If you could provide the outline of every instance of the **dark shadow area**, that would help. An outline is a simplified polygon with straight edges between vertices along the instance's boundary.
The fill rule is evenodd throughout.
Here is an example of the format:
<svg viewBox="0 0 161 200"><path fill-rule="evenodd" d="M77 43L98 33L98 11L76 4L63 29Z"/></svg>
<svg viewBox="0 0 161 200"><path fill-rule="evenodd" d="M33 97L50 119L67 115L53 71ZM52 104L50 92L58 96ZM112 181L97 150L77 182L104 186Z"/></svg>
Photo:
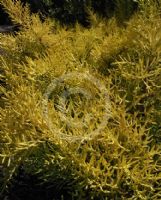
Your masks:
<svg viewBox="0 0 161 200"><path fill-rule="evenodd" d="M6 13L5 12L1 4L0 7L0 26L3 25L12 25L11 20L9 18L8 14Z"/></svg>
<svg viewBox="0 0 161 200"><path fill-rule="evenodd" d="M48 183L41 184L41 183L37 176L25 173L21 167L18 172L17 176L13 177L13 181L10 184L9 188L3 194L0 198L2 200L6 199L9 200L60 200L62 199L62 195L65 199L66 200L70 200L71 198L71 196L69 195L67 190L60 189L62 190L57 191L55 184L51 183L48 182Z"/></svg>
<svg viewBox="0 0 161 200"><path fill-rule="evenodd" d="M102 0L98 1L90 0L83 1L85 0L73 0L69 1L65 0L38 0L40 1L34 0L21 0L24 5L27 3L30 5L31 12L34 13L41 13L41 17L42 21L46 16L57 19L61 24L69 25L73 25L77 22L86 27L90 26L89 18L88 9L92 9L94 13L97 13L100 17L105 18L110 18L114 16L118 19L118 23L123 23L123 21L127 21L133 14L135 12L138 10L138 4L132 0L130 0L118 1L122 3L120 3L119 4L117 0L112 1L110 0ZM3 9L3 8L0 4L0 26L3 25L12 25L12 23L8 16Z"/></svg>

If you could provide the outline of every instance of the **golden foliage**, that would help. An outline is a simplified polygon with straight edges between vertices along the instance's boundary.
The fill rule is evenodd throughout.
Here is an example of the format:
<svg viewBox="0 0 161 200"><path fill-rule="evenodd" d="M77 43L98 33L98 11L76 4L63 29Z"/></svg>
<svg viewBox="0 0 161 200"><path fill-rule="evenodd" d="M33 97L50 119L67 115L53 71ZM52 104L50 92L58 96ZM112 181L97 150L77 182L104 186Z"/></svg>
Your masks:
<svg viewBox="0 0 161 200"><path fill-rule="evenodd" d="M22 25L21 29L17 34L0 35L0 43L4 53L0 58L1 70L1 81L0 124L1 128L0 143L0 163L3 167L2 191L21 165L26 173L37 174L41 180L52 182L60 193L65 186L70 192L73 199L86 199L87 195L92 199L160 199L161 183L161 149L160 145L161 109L161 72L161 52L160 43L161 39L160 16L150 19L138 13L128 24L126 28L119 28L114 18L107 22L101 20L96 23L96 16L92 17L95 24L88 29L81 27L77 24L75 28L69 30L48 19L42 23L38 15L31 15L28 6L23 6L20 1L0 0L14 22ZM108 92L111 108L108 123L96 134L90 135L102 122L104 103L108 100L99 93L98 85L103 85ZM94 98L83 98L79 92L78 88L91 94ZM45 118L43 106L45 91L49 102L45 104L48 117ZM65 103L61 98L66 87L70 92ZM67 77L71 72L80 76L69 78L63 82L63 77ZM48 86L53 82L53 92ZM76 94L71 93L73 88L77 89ZM87 76L83 81L83 74ZM52 122L52 129L48 121ZM96 79L88 79L92 76Z"/></svg>

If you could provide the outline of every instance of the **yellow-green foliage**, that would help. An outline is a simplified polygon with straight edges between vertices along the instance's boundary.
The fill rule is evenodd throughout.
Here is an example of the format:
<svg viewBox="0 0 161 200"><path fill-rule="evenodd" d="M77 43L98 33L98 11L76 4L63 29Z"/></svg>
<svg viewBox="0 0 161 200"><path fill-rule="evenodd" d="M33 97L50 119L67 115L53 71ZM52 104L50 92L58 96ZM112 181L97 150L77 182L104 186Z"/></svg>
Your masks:
<svg viewBox="0 0 161 200"><path fill-rule="evenodd" d="M86 29L77 25L73 28L60 27L57 23L48 19L42 23L37 14L31 15L28 6L23 7L20 1L1 0L1 2L15 23L21 24L21 30L15 34L0 34L0 42L3 53L0 58L1 78L0 125L1 129L0 142L0 163L3 167L2 192L20 165L28 173L37 174L41 180L51 182L60 193L65 188L70 191L71 199L156 199L161 199L161 149L160 145L161 109L161 20L159 15L150 11L150 17L141 13L136 14L128 23L126 28L118 27L115 18L108 21L97 21L91 28ZM56 78L70 72L87 74L87 77L91 75L100 81L107 89L111 104L110 117L106 126L93 137L89 137L88 133L101 123L102 113L100 109L104 105L103 100L99 97L97 88L86 80L79 79L66 81L70 87L78 86L94 93L95 97L88 102L78 94L72 95L68 101L68 111L66 118L71 117L74 112L73 120L77 121L81 113L85 117L91 110L94 114L94 120L87 116L85 127L71 126L61 117L57 108L52 106L52 101L48 102L49 115L52 120L52 130L44 116L42 103L49 84ZM63 90L63 85L54 89L52 96L55 105ZM59 132L65 134L66 138L61 139ZM87 138L80 141L80 136ZM72 139L77 136L78 140Z"/></svg>

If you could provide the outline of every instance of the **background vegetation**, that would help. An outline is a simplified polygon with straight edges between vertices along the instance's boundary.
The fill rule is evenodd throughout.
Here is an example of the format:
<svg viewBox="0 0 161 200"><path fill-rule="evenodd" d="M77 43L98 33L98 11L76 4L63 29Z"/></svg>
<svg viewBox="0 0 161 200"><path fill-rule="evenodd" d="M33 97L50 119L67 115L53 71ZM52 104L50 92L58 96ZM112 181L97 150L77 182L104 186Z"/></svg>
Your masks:
<svg viewBox="0 0 161 200"><path fill-rule="evenodd" d="M86 26L90 25L90 21L88 19L89 14L88 11L89 8L98 13L101 17L110 18L115 15L119 22L122 23L129 18L132 14L137 8L138 4L136 1L130 0L112 0L114 1L106 0L95 1L93 0L80 0L78 1L74 0L68 1L64 0L60 1L44 0L44 4L50 16L53 16L62 22L65 23L73 24L77 21Z"/></svg>
<svg viewBox="0 0 161 200"><path fill-rule="evenodd" d="M110 18L114 16L115 15L120 23L122 23L128 19L129 19L132 14L137 10L138 6L138 5L137 1L131 0L112 0L114 1L106 0L95 1L93 0L69 0L71 1L63 0L38 0L40 1L34 0L21 0L22 4L28 3L30 6L30 10L35 13L36 12L40 12L45 16L49 16L53 18L53 17L62 23L72 25L78 21L80 23L85 26L89 26L90 22L88 18L89 16L89 9L92 9L93 11L98 13L101 17ZM5 12L4 14L2 7L1 8L1 12L0 14L1 18L0 23L3 24L10 21L9 18Z"/></svg>
<svg viewBox="0 0 161 200"><path fill-rule="evenodd" d="M1 194L3 199L6 194L11 199L35 199L35 192L31 187L36 187L36 194L39 199L104 199L150 199L159 200L161 196L161 92L161 31L160 4L155 0L137 1L138 11L131 16L131 11L125 7L131 5L132 1L125 5L123 1L116 1L114 11L110 8L114 5L102 0L110 9L110 19L106 19L97 15L93 10L87 12L90 27L86 28L77 23L70 28L59 23L55 19L43 18L37 14L31 13L28 5L23 5L21 1L1 0L2 5L14 24L20 25L19 32L11 34L0 34L1 51L0 62L1 81L0 120L1 131L0 138L0 158ZM53 95L48 101L49 115L52 120L52 130L43 114L43 104L44 94L52 80L69 72L89 74L97 78L107 89L111 104L111 115L106 127L95 137L81 141L72 139L76 136L88 136L89 131L94 129L92 120L88 119L88 127L69 127L59 115L59 110L51 105L53 99L56 106L56 100L64 90L63 88L67 85L71 87L80 86L84 89L94 91L95 98L90 100L89 104L85 104L86 100L78 94L72 95L68 98L69 111L67 116L76 120L76 116L82 112L83 117L90 110L95 109L95 119L100 124L100 114L99 109L103 104L95 87L87 82L77 79L58 87L54 88ZM77 12L77 17L66 20L73 23L81 18L84 7L79 10L78 5L62 3L68 12L58 10L53 6L57 6L50 1L44 1L51 16L60 15L59 19L64 21L69 13L74 17ZM104 4L88 1L89 5L101 11ZM28 192L24 192L23 183L24 179L35 181L35 185L27 183ZM59 131L71 139L61 139ZM42 194L40 188L44 188L51 194ZM23 190L17 191L15 186ZM73 117L71 110L75 113Z"/></svg>

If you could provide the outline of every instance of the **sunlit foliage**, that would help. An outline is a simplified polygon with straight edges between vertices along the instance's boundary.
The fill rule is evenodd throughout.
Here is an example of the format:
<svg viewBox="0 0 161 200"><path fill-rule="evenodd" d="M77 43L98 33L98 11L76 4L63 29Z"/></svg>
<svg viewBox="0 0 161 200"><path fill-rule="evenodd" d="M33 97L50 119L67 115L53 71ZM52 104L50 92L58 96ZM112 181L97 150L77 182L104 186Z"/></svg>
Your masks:
<svg viewBox="0 0 161 200"><path fill-rule="evenodd" d="M29 174L36 174L39 178L41 183L50 182L56 189L61 198L65 198L62 191L67 190L72 199L153 199L161 199L161 149L160 144L161 138L161 26L160 10L153 0L147 3L140 1L140 9L124 27L119 26L115 17L109 20L103 20L91 12L89 17L92 23L91 27L87 29L77 24L71 29L61 26L49 18L42 22L37 14L31 14L28 6L23 7L20 1L0 0L1 3L9 14L15 24L21 24L21 30L15 34L0 34L1 54L0 58L1 76L0 125L1 129L0 142L0 164L2 170L1 179L1 192L4 192L15 174L20 166ZM94 136L89 138L88 133L95 128L90 117L86 119L88 126L80 127L68 125L67 120L60 117L58 107L53 107L50 100L54 100L55 106L64 89L64 85L55 88L49 99L48 106L49 114L52 121L52 129L44 116L43 105L44 94L53 80L58 77L73 72L91 75L105 85L109 96L111 108L107 125ZM78 86L94 93L96 99L91 99L89 104L85 103L86 99L77 94L71 95L67 102L69 111L66 116L76 120L90 111L94 113L96 126L100 124L101 110L98 112L103 103L95 86L86 81L82 81L81 76L79 80L67 81L67 86L73 87ZM70 138L69 139L60 137L59 131ZM80 140L80 135L87 139Z"/></svg>

